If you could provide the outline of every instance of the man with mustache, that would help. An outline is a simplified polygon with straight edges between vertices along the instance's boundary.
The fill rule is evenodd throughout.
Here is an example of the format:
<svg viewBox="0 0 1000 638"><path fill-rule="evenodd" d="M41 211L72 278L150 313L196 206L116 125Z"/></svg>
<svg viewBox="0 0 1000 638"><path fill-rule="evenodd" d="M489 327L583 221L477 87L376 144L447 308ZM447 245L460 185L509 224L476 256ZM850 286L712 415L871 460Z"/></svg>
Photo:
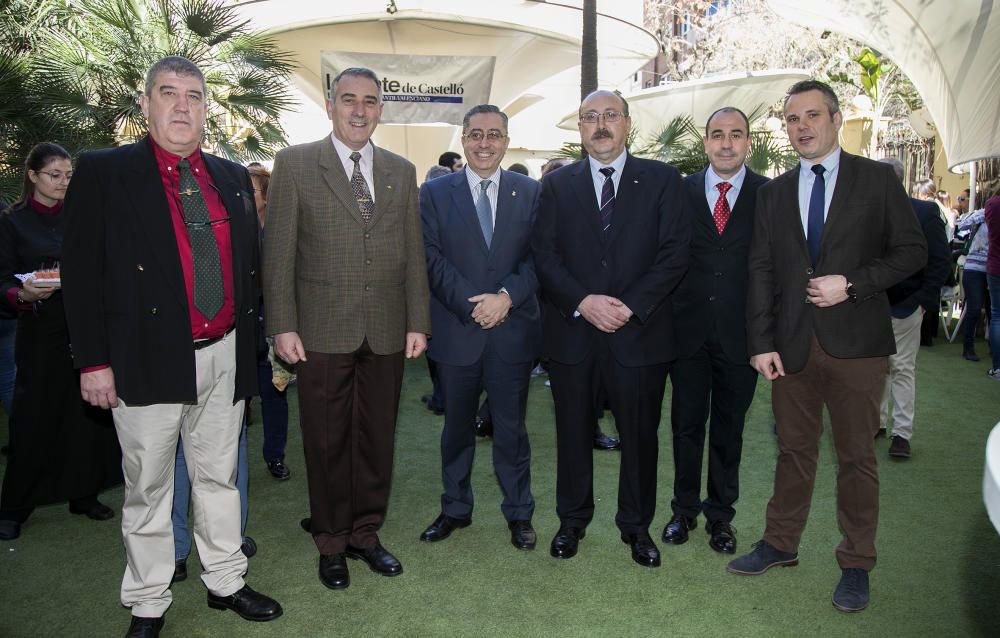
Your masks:
<svg viewBox="0 0 1000 638"><path fill-rule="evenodd" d="M205 78L194 62L178 56L167 56L149 68L140 102L150 132L139 143L82 154L66 198L67 227L62 254L63 291L75 365L79 368L82 398L96 407L111 408L121 448L126 481L121 528L128 562L121 588L121 603L132 610L132 621L127 636L158 636L172 599L169 587L175 570L171 514L178 435L185 451L194 505L194 534L211 608L233 610L246 620L267 621L282 615L280 604L246 586L247 558L241 551L241 501L235 483L239 434L243 423L245 399L258 393L256 355L260 334L257 318L259 287L258 225L250 177L244 167L201 151L207 96Z"/></svg>
<svg viewBox="0 0 1000 638"><path fill-rule="evenodd" d="M549 358L557 431L557 510L561 525L549 548L552 556L567 559L574 556L594 513L593 478L593 426L597 419L593 396L604 387L621 439L621 451L617 521L622 540L630 546L632 559L644 567L660 566L660 553L647 532L654 515L658 444L657 431L669 361L675 358L669 297L687 267L690 234L686 196L677 170L660 162L636 158L626 152L626 141L631 125L627 103L619 94L598 90L582 100L578 122L582 143L589 157L548 175L543 181L532 245L543 305L543 355Z"/></svg>
<svg viewBox="0 0 1000 638"><path fill-rule="evenodd" d="M739 472L745 415L754 395L758 374L748 363L745 314L748 251L753 227L757 189L768 180L744 166L750 143L748 118L741 110L725 106L708 117L703 143L711 165L684 179L692 204L692 230L690 268L671 299L678 359L669 372L672 385L671 422L673 433L674 482L673 515L663 532L663 542L678 545L686 542L699 514L705 515L710 547L717 552L733 554L736 546L736 534L732 522L739 493ZM703 502L699 499L707 419L709 439L707 497Z"/></svg>
<svg viewBox="0 0 1000 638"><path fill-rule="evenodd" d="M326 105L333 133L314 143L290 147L277 154L269 190L269 216L263 261L266 333L274 335L276 354L297 367L300 416L312 516L301 523L312 535L319 554L319 580L330 589L349 587L348 557L361 560L375 573L392 577L404 571L400 561L382 546L378 534L386 515L393 459L394 435L405 358L419 357L425 351L430 327L427 276L414 166L403 158L373 145L370 138L380 120L383 104L379 77L368 68L346 68L332 81Z"/></svg>
<svg viewBox="0 0 1000 638"><path fill-rule="evenodd" d="M836 552L842 575L833 595L833 606L844 612L862 611L869 603L869 573L876 561L875 539L879 504L878 477L874 446L889 354L896 353L886 289L923 267L927 259L926 241L900 182L889 166L841 151L837 140L842 119L836 94L823 82L808 80L792 85L785 100L784 113L788 136L800 159L799 165L760 188L749 260L747 324L750 364L772 383L772 399L779 452L772 497L767 507L765 533L753 551L728 563L728 572L757 576L772 567L798 564L797 551L810 507L823 425L823 405L829 413L837 461L837 515L844 536Z"/></svg>

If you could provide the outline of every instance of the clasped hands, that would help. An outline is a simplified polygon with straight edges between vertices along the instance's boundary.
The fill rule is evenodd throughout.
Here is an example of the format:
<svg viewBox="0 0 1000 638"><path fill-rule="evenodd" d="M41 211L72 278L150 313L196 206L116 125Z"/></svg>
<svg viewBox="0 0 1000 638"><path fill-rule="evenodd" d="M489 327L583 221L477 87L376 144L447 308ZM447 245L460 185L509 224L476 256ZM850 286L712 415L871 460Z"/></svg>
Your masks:
<svg viewBox="0 0 1000 638"><path fill-rule="evenodd" d="M506 318L512 305L512 300L506 292L498 293L484 293L468 298L468 301L475 304L470 316L482 329L491 329L501 324Z"/></svg>
<svg viewBox="0 0 1000 638"><path fill-rule="evenodd" d="M580 303L577 310L583 318L603 332L612 333L625 325L633 315L631 309L620 300L614 297L596 294L589 294Z"/></svg>
<svg viewBox="0 0 1000 638"><path fill-rule="evenodd" d="M846 277L842 275L827 275L810 279L806 290L808 302L818 307L828 307L839 304L848 299Z"/></svg>

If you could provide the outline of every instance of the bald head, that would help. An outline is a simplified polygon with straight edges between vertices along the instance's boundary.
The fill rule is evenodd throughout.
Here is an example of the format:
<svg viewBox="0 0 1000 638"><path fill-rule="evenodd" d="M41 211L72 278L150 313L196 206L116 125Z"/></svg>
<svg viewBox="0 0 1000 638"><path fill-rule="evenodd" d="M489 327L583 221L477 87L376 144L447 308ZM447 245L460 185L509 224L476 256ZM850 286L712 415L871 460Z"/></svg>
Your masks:
<svg viewBox="0 0 1000 638"><path fill-rule="evenodd" d="M579 111L578 127L581 135L581 143L589 155L603 164L610 164L624 152L631 123L628 113L628 104L620 94L604 90L591 92L582 102Z"/></svg>

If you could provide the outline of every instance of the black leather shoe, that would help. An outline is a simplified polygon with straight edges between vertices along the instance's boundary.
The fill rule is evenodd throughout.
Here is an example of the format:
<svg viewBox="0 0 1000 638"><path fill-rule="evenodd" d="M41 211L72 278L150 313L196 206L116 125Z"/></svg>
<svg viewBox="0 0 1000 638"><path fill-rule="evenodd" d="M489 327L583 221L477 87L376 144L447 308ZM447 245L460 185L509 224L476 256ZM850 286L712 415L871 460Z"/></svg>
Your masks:
<svg viewBox="0 0 1000 638"><path fill-rule="evenodd" d="M585 530L581 528L569 526L561 526L551 543L550 548L550 555L557 558L568 559L573 557L577 554L579 541L585 537Z"/></svg>
<svg viewBox="0 0 1000 638"><path fill-rule="evenodd" d="M306 532L311 534L311 518L307 517L300 520L300 527Z"/></svg>
<svg viewBox="0 0 1000 638"><path fill-rule="evenodd" d="M603 450L608 451L619 450L621 446L620 440L610 436L601 431L597 431L594 436L593 446L595 450Z"/></svg>
<svg viewBox="0 0 1000 638"><path fill-rule="evenodd" d="M477 437L488 438L493 436L493 425L491 419L487 419L477 416L474 422Z"/></svg>
<svg viewBox="0 0 1000 638"><path fill-rule="evenodd" d="M171 580L171 584L186 580L188 575L185 560L177 560L175 563L175 568L173 576Z"/></svg>
<svg viewBox="0 0 1000 638"><path fill-rule="evenodd" d="M284 481L290 479L290 470L281 459L275 459L267 463L268 470L272 477L278 480Z"/></svg>
<svg viewBox="0 0 1000 638"><path fill-rule="evenodd" d="M356 548L348 545L345 552L346 556L355 559L361 560L366 563L373 572L386 576L395 576L403 573L403 568L399 560L383 547L379 541L372 548Z"/></svg>
<svg viewBox="0 0 1000 638"><path fill-rule="evenodd" d="M4 520L0 520L0 540L7 540L7 541L16 539L20 536L21 530L21 526L18 522Z"/></svg>
<svg viewBox="0 0 1000 638"><path fill-rule="evenodd" d="M451 517L441 513L430 526L428 526L420 536L420 541L431 542L436 542L448 538L455 529L468 527L471 523L471 519L460 519Z"/></svg>
<svg viewBox="0 0 1000 638"><path fill-rule="evenodd" d="M255 621L269 621L282 616L282 609L279 603L273 599L257 592L246 585L242 588L229 596L217 596L211 592L207 592L207 603L210 608L221 610L230 609L246 620Z"/></svg>
<svg viewBox="0 0 1000 638"><path fill-rule="evenodd" d="M241 549L242 553L248 558L253 557L257 553L258 549L256 542L251 536L245 536L242 538Z"/></svg>
<svg viewBox="0 0 1000 638"><path fill-rule="evenodd" d="M319 562L319 578L322 584L328 588L335 590L346 589L350 583L349 571L346 560L345 555L342 553L333 555L321 555Z"/></svg>
<svg viewBox="0 0 1000 638"><path fill-rule="evenodd" d="M421 401L426 405L427 409L436 415L440 415L444 414L444 407L433 401L433 395L427 394L429 395L421 395Z"/></svg>
<svg viewBox="0 0 1000 638"><path fill-rule="evenodd" d="M690 518L675 514L665 527L662 536L663 542L676 545L684 544L689 538L688 531L696 527L696 518Z"/></svg>
<svg viewBox="0 0 1000 638"><path fill-rule="evenodd" d="M530 520L516 520L508 522L508 526L511 532L511 542L514 547L520 550L532 550L535 548L537 539L536 534L531 524Z"/></svg>
<svg viewBox="0 0 1000 638"><path fill-rule="evenodd" d="M647 532L633 534L623 535L621 540L630 546L632 560L643 567L657 567L661 565L660 553Z"/></svg>
<svg viewBox="0 0 1000 638"><path fill-rule="evenodd" d="M155 618L132 616L130 626L124 638L157 638L160 634L160 632L164 625L163 617Z"/></svg>
<svg viewBox="0 0 1000 638"><path fill-rule="evenodd" d="M709 541L710 547L716 552L728 554L734 554L736 549L736 534L735 530L728 522L722 521L706 521L706 530L710 536Z"/></svg>
<svg viewBox="0 0 1000 638"><path fill-rule="evenodd" d="M79 508L75 507L71 504L69 507L69 511L74 514L86 515L87 518L98 521L104 521L114 518L114 511L105 505L95 500L93 506Z"/></svg>

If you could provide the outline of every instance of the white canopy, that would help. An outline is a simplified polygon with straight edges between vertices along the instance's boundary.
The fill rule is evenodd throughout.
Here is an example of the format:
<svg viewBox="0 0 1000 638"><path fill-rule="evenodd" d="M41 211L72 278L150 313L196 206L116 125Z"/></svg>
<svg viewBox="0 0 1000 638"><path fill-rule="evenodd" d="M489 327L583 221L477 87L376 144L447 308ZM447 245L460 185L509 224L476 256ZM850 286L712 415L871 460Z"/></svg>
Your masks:
<svg viewBox="0 0 1000 638"><path fill-rule="evenodd" d="M767 0L776 13L788 19L817 29L837 31L867 44L895 62L914 84L932 117L943 142L950 167L1000 154L1000 17L994 12L992 0Z"/></svg>
<svg viewBox="0 0 1000 638"><path fill-rule="evenodd" d="M696 125L701 125L717 109L724 106L733 106L749 113L759 105L769 106L784 96L788 87L798 81L810 77L806 71L798 69L751 71L716 76L681 82L674 82L641 90L625 96L629 104L633 125L641 135L653 135L678 115L691 115ZM577 113L575 109L560 121L559 128L577 130Z"/></svg>

